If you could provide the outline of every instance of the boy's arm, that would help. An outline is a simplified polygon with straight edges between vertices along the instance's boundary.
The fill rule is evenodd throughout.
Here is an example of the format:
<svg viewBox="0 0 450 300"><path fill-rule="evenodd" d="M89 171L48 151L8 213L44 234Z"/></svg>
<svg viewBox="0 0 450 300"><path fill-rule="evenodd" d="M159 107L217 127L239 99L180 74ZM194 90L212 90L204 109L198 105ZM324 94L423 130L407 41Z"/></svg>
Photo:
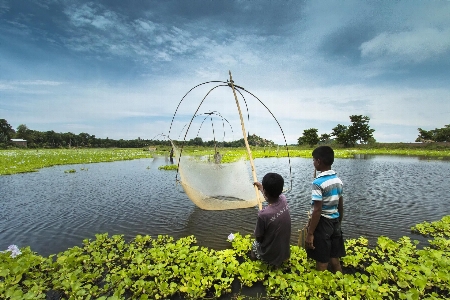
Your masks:
<svg viewBox="0 0 450 300"><path fill-rule="evenodd" d="M260 243L263 241L264 237L264 223L260 217L258 217L254 233L256 241Z"/></svg>
<svg viewBox="0 0 450 300"><path fill-rule="evenodd" d="M262 184L259 182L255 182L252 184L258 188L258 189L262 194L265 200L267 201L267 198L264 192L264 190Z"/></svg>
<svg viewBox="0 0 450 300"><path fill-rule="evenodd" d="M344 213L343 202L343 198L342 195L339 199L338 207L339 217L339 221L342 222Z"/></svg>
<svg viewBox="0 0 450 300"><path fill-rule="evenodd" d="M306 239L306 244L307 248L314 249L313 243L314 239L314 232L319 222L322 210L322 201L313 201L314 203L313 213L312 213L308 229L308 231Z"/></svg>

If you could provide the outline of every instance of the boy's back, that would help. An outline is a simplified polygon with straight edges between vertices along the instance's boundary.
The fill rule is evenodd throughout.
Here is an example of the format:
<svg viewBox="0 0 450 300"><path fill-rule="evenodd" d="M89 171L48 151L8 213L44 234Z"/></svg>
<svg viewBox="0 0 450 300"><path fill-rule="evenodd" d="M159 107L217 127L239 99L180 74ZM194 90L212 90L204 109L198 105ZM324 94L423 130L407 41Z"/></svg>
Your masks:
<svg viewBox="0 0 450 300"><path fill-rule="evenodd" d="M258 247L258 251L262 259L269 264L277 266L290 257L291 218L290 217L289 208L285 197L282 193L276 202L268 204L265 208L258 212L258 218L255 231L255 238L263 238Z"/></svg>
<svg viewBox="0 0 450 300"><path fill-rule="evenodd" d="M312 187L312 196L311 209L310 213L313 214L314 205L314 201L322 201L322 216L326 217L330 219L338 218L339 216L338 208L339 200L343 193L343 184L341 180L333 170L327 170L329 171L322 172L314 179Z"/></svg>

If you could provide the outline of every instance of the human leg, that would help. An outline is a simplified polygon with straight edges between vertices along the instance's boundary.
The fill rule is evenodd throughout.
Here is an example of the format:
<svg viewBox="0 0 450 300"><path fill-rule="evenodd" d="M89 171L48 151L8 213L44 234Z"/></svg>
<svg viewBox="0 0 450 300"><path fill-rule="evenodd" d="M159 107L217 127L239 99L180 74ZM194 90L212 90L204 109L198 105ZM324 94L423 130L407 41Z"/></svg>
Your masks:
<svg viewBox="0 0 450 300"><path fill-rule="evenodd" d="M319 271L324 271L328 269L328 262L325 263L323 262L316 261L316 270Z"/></svg>
<svg viewBox="0 0 450 300"><path fill-rule="evenodd" d="M331 269L333 273L340 272L342 272L342 268L340 262L340 257L346 256L345 247L340 221L336 220L334 222L334 231L332 236L331 237L330 263Z"/></svg>
<svg viewBox="0 0 450 300"><path fill-rule="evenodd" d="M316 270L321 271L327 270L330 259L331 240L330 237L333 232L333 227L325 217L321 217L319 222L314 233L314 249L306 249L307 255L310 258L314 259L316 262Z"/></svg>
<svg viewBox="0 0 450 300"><path fill-rule="evenodd" d="M330 258L330 264L332 272L334 273L338 272L338 271L342 273L342 268L340 263L340 259L338 258Z"/></svg>

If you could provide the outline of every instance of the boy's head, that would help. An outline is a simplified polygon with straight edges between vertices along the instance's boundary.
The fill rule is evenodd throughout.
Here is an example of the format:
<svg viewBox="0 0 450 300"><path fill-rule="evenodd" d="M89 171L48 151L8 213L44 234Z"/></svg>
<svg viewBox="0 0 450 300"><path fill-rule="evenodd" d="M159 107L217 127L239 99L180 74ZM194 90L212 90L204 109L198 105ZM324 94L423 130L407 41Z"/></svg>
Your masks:
<svg viewBox="0 0 450 300"><path fill-rule="evenodd" d="M332 148L328 146L319 146L313 150L312 155L315 160L319 160L322 165L326 166L330 166L333 164L334 160L334 152Z"/></svg>
<svg viewBox="0 0 450 300"><path fill-rule="evenodd" d="M267 173L263 178L261 183L263 187L266 194L271 197L276 198L282 193L284 184L284 180L282 176L276 173Z"/></svg>

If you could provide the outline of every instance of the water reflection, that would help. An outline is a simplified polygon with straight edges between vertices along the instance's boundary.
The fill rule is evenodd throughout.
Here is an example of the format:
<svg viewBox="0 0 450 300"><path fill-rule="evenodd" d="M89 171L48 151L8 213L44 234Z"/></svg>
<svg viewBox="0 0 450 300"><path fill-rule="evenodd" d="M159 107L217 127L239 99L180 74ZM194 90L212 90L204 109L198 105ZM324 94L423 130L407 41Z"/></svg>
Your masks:
<svg viewBox="0 0 450 300"><path fill-rule="evenodd" d="M375 157L376 156L365 154L354 154L353 158L356 159L371 159Z"/></svg>
<svg viewBox="0 0 450 300"><path fill-rule="evenodd" d="M158 235L167 234L178 238L192 234L196 236L200 245L220 250L230 246L226 239L229 233L252 234L256 220L257 208L220 211L207 211L199 209L187 198L182 189L175 181L175 172L158 170L158 166L166 164L165 157L160 158L84 165L61 166L43 169L38 172L0 177L0 250L14 243L20 247L27 246L42 255L57 253L82 243L85 238L94 239L96 233L123 234L128 241L138 234ZM377 236L384 235L394 239L408 235L425 243L426 239L410 234L410 227L420 222L437 220L450 213L447 192L450 188L446 175L450 173L450 163L440 160L424 160L408 157L375 156L368 159L335 159L334 168L344 182L345 196L345 215L342 227L346 238L365 236L374 243ZM293 187L286 195L290 204L293 230L292 244L296 243L298 229L302 228L307 219L313 170L311 159L291 158ZM255 159L256 170L259 179L268 172L279 172L289 181L288 159L283 158ZM63 172L72 168L78 172L69 174ZM86 172L80 169L88 167Z"/></svg>

